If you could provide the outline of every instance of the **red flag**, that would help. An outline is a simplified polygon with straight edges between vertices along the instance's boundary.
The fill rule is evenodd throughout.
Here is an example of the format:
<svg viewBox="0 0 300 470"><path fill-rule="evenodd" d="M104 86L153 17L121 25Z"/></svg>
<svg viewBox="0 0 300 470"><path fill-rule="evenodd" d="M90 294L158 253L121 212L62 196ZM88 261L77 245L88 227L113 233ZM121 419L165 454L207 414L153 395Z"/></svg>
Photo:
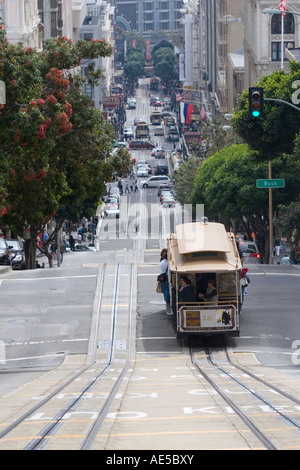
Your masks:
<svg viewBox="0 0 300 470"><path fill-rule="evenodd" d="M280 0L279 3L279 9L282 13L281 12L282 16L284 16L286 15L287 7L286 0Z"/></svg>

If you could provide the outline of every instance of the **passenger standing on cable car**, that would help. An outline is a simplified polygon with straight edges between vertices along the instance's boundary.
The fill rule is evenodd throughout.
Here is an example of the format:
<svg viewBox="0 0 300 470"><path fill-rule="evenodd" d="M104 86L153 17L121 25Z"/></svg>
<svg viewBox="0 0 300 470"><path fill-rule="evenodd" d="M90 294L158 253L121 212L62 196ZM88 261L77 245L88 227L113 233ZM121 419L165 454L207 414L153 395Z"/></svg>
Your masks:
<svg viewBox="0 0 300 470"><path fill-rule="evenodd" d="M161 251L160 258L160 274L164 274L165 272L168 277L168 265L167 249L165 248ZM163 291L164 299L166 303L166 309L167 313L170 313L170 296L168 278L163 283Z"/></svg>

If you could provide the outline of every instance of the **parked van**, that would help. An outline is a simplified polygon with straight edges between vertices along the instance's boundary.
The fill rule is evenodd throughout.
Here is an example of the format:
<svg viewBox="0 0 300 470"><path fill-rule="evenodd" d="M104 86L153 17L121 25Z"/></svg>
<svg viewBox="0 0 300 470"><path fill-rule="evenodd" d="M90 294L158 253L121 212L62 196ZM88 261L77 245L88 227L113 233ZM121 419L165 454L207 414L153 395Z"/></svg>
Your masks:
<svg viewBox="0 0 300 470"><path fill-rule="evenodd" d="M171 181L169 177L165 175L160 175L156 176L153 176L149 178L146 180L141 181L140 185L144 188L148 188L148 187L152 188L160 186L162 184L171 184Z"/></svg>

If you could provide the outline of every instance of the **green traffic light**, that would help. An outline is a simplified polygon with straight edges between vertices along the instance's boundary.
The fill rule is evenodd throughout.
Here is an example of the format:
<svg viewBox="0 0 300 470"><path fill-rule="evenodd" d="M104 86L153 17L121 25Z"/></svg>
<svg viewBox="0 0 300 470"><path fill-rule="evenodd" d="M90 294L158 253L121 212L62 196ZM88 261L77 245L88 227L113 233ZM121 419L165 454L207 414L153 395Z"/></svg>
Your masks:
<svg viewBox="0 0 300 470"><path fill-rule="evenodd" d="M258 111L253 111L252 113L253 117L259 117L260 116L260 112Z"/></svg>

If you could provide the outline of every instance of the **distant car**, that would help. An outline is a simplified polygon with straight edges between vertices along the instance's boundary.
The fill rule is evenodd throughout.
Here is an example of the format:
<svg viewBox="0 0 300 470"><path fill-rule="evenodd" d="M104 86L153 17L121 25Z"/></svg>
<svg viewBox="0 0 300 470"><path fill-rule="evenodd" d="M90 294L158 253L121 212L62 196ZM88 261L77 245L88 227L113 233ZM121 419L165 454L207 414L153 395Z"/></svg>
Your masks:
<svg viewBox="0 0 300 470"><path fill-rule="evenodd" d="M175 207L175 201L173 197L170 196L168 197L163 198L161 202L163 207L167 207L172 208L170 207Z"/></svg>
<svg viewBox="0 0 300 470"><path fill-rule="evenodd" d="M137 177L144 177L148 176L149 172L148 174L148 165L140 165L142 166L138 166L140 167L138 168L136 173Z"/></svg>
<svg viewBox="0 0 300 470"><path fill-rule="evenodd" d="M121 199L119 188L115 187L114 187L110 189L107 196L107 200L109 198L116 198L119 204Z"/></svg>
<svg viewBox="0 0 300 470"><path fill-rule="evenodd" d="M139 160L136 165L137 165L137 170L142 166L147 166L148 170L148 174L152 174L152 170L151 165L147 162L149 161L143 160Z"/></svg>
<svg viewBox="0 0 300 470"><path fill-rule="evenodd" d="M167 139L171 142L178 142L179 140L179 134L177 133L170 133L167 137Z"/></svg>
<svg viewBox="0 0 300 470"><path fill-rule="evenodd" d="M162 192L162 191L166 189L171 191L172 193L173 188L173 184L171 183L167 183L163 184L160 184L158 187L157 191L157 195L160 196Z"/></svg>
<svg viewBox="0 0 300 470"><path fill-rule="evenodd" d="M172 192L169 190L163 190L160 195L160 202L162 203L165 198L172 198L174 199Z"/></svg>
<svg viewBox="0 0 300 470"><path fill-rule="evenodd" d="M129 142L129 148L132 149L152 149L155 147L153 143L149 141L138 140L134 140Z"/></svg>
<svg viewBox="0 0 300 470"><path fill-rule="evenodd" d="M95 247L92 247L81 244L76 244L74 247L74 251L96 251Z"/></svg>
<svg viewBox="0 0 300 470"><path fill-rule="evenodd" d="M251 241L240 241L239 244L239 248L240 252L242 255L246 264L255 264L260 262L260 255L256 246L255 242Z"/></svg>
<svg viewBox="0 0 300 470"><path fill-rule="evenodd" d="M162 118L164 119L166 117L171 117L172 115L170 112L163 110L161 113Z"/></svg>
<svg viewBox="0 0 300 470"><path fill-rule="evenodd" d="M165 151L164 149L160 147L156 147L155 150L154 148L151 155L154 156L159 159L165 158Z"/></svg>
<svg viewBox="0 0 300 470"><path fill-rule="evenodd" d="M169 117L167 120L167 127L175 126L176 122L175 123L175 118L173 117Z"/></svg>
<svg viewBox="0 0 300 470"><path fill-rule="evenodd" d="M157 175L166 175L170 172L169 171L168 165L156 165L154 168L154 174Z"/></svg>
<svg viewBox="0 0 300 470"><path fill-rule="evenodd" d="M159 186L164 183L169 184L171 183L171 181L169 177L165 175L157 175L151 177L146 180L142 180L140 184L142 188L154 188Z"/></svg>
<svg viewBox="0 0 300 470"><path fill-rule="evenodd" d="M106 201L106 205L115 205L119 207L119 201L117 197L108 197L108 199Z"/></svg>
<svg viewBox="0 0 300 470"><path fill-rule="evenodd" d="M164 103L163 106L163 107L165 111L171 111L172 109L172 105L169 101L168 103Z"/></svg>
<svg viewBox="0 0 300 470"><path fill-rule="evenodd" d="M143 121L143 119L139 117L135 117L134 120L134 125L137 125L137 123Z"/></svg>
<svg viewBox="0 0 300 470"><path fill-rule="evenodd" d="M135 99L131 99L128 104L128 109L136 109L136 101Z"/></svg>
<svg viewBox="0 0 300 470"><path fill-rule="evenodd" d="M19 270L26 269L26 267L25 256L24 251L19 242L17 239L6 239L6 242L10 249L11 253L11 261L12 269L15 270Z"/></svg>
<svg viewBox="0 0 300 470"><path fill-rule="evenodd" d="M155 99L154 106L161 107L162 105L161 101L160 100L160 99L156 100Z"/></svg>
<svg viewBox="0 0 300 470"><path fill-rule="evenodd" d="M3 265L10 265L11 263L11 250L8 245L4 238L0 238L0 264Z"/></svg>
<svg viewBox="0 0 300 470"><path fill-rule="evenodd" d="M119 218L120 216L120 210L118 206L119 205L113 204L106 204L104 208L104 217Z"/></svg>
<svg viewBox="0 0 300 470"><path fill-rule="evenodd" d="M135 136L134 135L133 131L131 127L126 127L124 130L124 137L127 138L131 139Z"/></svg>
<svg viewBox="0 0 300 470"><path fill-rule="evenodd" d="M150 100L150 105L152 106L156 105L155 104L159 99L159 97L151 97Z"/></svg>
<svg viewBox="0 0 300 470"><path fill-rule="evenodd" d="M160 126L158 126L154 128L154 135L164 135L164 129Z"/></svg>
<svg viewBox="0 0 300 470"><path fill-rule="evenodd" d="M118 142L114 142L113 145L114 148L120 148L118 147L128 148L128 146L127 142L124 142L120 141Z"/></svg>

